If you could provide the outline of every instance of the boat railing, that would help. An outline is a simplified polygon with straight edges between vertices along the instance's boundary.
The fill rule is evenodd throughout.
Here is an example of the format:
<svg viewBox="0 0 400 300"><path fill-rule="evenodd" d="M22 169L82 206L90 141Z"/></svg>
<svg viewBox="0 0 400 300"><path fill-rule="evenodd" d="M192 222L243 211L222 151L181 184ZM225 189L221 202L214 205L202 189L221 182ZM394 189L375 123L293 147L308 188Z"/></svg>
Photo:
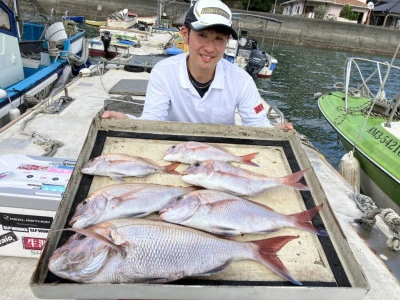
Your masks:
<svg viewBox="0 0 400 300"><path fill-rule="evenodd" d="M391 127L391 123L400 105L400 95L397 95L394 100L397 100L394 103L394 105L387 121L385 124L385 126L390 128Z"/></svg>
<svg viewBox="0 0 400 300"><path fill-rule="evenodd" d="M269 107L267 111L267 118L269 119L273 118L275 119L277 118L279 120L280 124L284 124L285 123L285 119L284 115L278 108L273 105L269 103L268 102ZM276 116L278 117L275 117Z"/></svg>
<svg viewBox="0 0 400 300"><path fill-rule="evenodd" d="M345 99L345 110L348 111L348 100L349 94L354 96L355 92L359 93L362 97L369 97L375 101L386 100L385 88L389 75L393 69L400 71L400 67L393 64L393 62L381 61L363 58L347 58L345 65L345 81L344 85ZM354 76L354 69L356 69L361 81L356 88L350 87L351 76ZM364 76L362 69L360 65L366 63L371 63L374 67L373 71L369 70L368 76ZM379 86L377 92L373 91L371 87L373 80L378 80Z"/></svg>

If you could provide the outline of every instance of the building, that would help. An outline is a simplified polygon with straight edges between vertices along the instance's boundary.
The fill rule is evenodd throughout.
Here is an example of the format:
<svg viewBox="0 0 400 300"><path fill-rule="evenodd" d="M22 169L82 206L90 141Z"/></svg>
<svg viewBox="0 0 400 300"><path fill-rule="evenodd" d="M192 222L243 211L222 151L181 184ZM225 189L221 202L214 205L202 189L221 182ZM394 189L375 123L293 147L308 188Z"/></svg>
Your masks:
<svg viewBox="0 0 400 300"><path fill-rule="evenodd" d="M350 22L363 23L367 20L369 10L365 1L351 0L330 0L326 1L318 0L292 0L281 3L282 11L283 15L298 16L305 16L309 18L315 18L315 12L317 7L324 6L326 7L326 13L323 19L328 19L342 21L350 21L339 17L340 12L345 4L349 4L352 8L354 12L358 13L358 17L357 21L352 21Z"/></svg>
<svg viewBox="0 0 400 300"><path fill-rule="evenodd" d="M373 19L371 24L378 26L382 26L399 29L400 27L400 0L390 0L388 1L382 1L375 5L373 12Z"/></svg>

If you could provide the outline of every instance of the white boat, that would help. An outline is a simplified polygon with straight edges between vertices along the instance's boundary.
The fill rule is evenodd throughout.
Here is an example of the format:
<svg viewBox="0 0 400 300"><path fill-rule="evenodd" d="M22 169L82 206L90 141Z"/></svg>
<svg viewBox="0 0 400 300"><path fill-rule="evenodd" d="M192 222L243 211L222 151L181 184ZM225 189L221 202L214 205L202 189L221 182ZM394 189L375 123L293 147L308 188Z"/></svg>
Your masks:
<svg viewBox="0 0 400 300"><path fill-rule="evenodd" d="M231 62L246 70L253 78L270 78L277 65L278 61L273 55L274 42L276 37L279 32L282 21L264 16L245 13L233 13L233 24L234 28L237 28L238 40L230 39L225 52L225 58ZM262 43L260 46L257 40L248 36L248 31L243 30L240 20L241 17L254 18L260 22L259 26L264 35ZM274 35L271 49L269 53L263 50L264 46L264 39L267 32L264 32L270 22L276 26L275 36ZM252 29L253 33L256 29Z"/></svg>
<svg viewBox="0 0 400 300"><path fill-rule="evenodd" d="M3 300L45 298L49 299L60 298L100 299L111 298L159 299L165 297L177 299L226 299L227 295L232 299L264 299L267 292L269 299L284 299L296 294L296 299L355 299L372 300L389 299L400 292L396 270L388 268L387 262L394 262L398 272L397 254L386 247L386 240L390 235L385 224L378 218L376 229L384 239L376 242L380 250L372 249L365 238L361 236L353 220L363 215L356 205L346 194L353 189L312 146L301 142L296 131L283 132L275 129L252 128L237 126L174 123L127 120L100 120L103 109L118 110L139 115L143 107L145 86L150 74L146 72L127 72L117 65L95 65L81 71L82 76L77 77L67 84L66 88L47 101L41 103L0 130L0 157L8 155L41 156L50 149L55 159L68 159L68 167L73 160L77 165L65 192L56 191L52 192L62 199L57 213L53 210L48 218L54 218L52 230L65 226L66 211L71 207L77 188L86 186L77 184L83 179L78 169L90 155L90 149L105 151L122 150L157 155L159 149L182 139L195 137L212 141L236 145L233 149L247 151L248 146L267 139L271 144L256 148L275 156L263 155L263 164L268 160L271 164L266 168L275 174L293 168L306 167L310 168L305 180L312 188L311 192L285 191L293 198L325 204L319 221L329 228L330 237L321 240L313 236L288 229L270 234L300 234L299 241L294 243L288 252L283 249L278 255L305 285L299 286L288 285L272 274L267 284L263 285L259 278L249 278L243 283L240 277L260 271L257 265L245 262L244 267L239 264L216 275L222 280L229 278L227 284L198 282L185 282L173 284L77 284L62 280L47 272L46 261L50 252L57 245L61 233L52 231L37 266L43 245L43 239L34 239L35 231L23 232L12 232L17 237L31 235L29 247L24 248L7 232L0 231L1 243L0 252L11 246L16 246L23 255L16 252L0 258L1 270L7 274L7 280L0 280ZM11 198L18 200L19 205L9 209L22 220L29 214L33 220L46 221L45 217L39 218L44 209L36 207L25 207L36 198L26 199L15 191L8 190L8 195L0 194L0 207ZM56 114L36 114L43 108L57 106L64 95L73 98ZM20 130L23 123L26 131L46 135L47 145L36 144ZM285 205L280 192L272 192L272 203L278 205L277 209L285 209L288 213L296 207ZM277 113L270 113L269 106L265 104L272 123L280 123L283 118ZM155 176L144 180L162 180L164 184L170 184L174 176L167 177ZM328 255L324 250L323 242L328 244L333 255L333 260L324 258ZM148 55L157 48L149 35L148 44ZM53 194L46 190L36 195L37 199ZM38 191L31 185L25 192L31 195ZM100 179L92 183L103 185L110 181ZM100 134L100 146L93 139ZM291 155L292 162L286 160L286 154ZM126 141L134 138L134 146ZM306 204L296 202L300 209ZM307 265L300 264L304 259L308 260ZM30 182L28 176L21 182ZM22 224L14 229L24 229ZM2 180L9 175L2 173ZM232 136L241 143L233 142ZM128 137L123 132L136 136Z"/></svg>
<svg viewBox="0 0 400 300"><path fill-rule="evenodd" d="M76 29L76 33L68 38L65 25L70 26L70 23L53 22L52 16L43 24L28 22L23 22L23 27L19 28L13 11L2 1L0 1L0 24L5 24L0 27L0 62L2 69L0 75L0 85L1 89L0 96L0 128L20 113L18 109L23 105L31 106L42 100L48 96L54 83L59 79L65 67L70 63L76 66L86 63L88 53L84 31Z"/></svg>
<svg viewBox="0 0 400 300"><path fill-rule="evenodd" d="M119 11L112 14L107 17L107 26L115 28L129 28L134 26L137 22L137 15L133 15L128 13L128 9L124 9L124 10Z"/></svg>

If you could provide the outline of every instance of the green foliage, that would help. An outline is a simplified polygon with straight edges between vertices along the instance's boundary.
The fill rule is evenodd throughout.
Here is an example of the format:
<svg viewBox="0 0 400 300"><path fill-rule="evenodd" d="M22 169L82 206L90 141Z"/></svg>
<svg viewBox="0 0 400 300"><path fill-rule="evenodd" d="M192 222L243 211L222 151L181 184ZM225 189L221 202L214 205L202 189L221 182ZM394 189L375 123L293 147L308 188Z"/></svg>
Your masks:
<svg viewBox="0 0 400 300"><path fill-rule="evenodd" d="M355 12L354 13L352 8L349 4L345 4L339 15L339 17L345 18L351 20L357 20L358 18L358 13Z"/></svg>
<svg viewBox="0 0 400 300"><path fill-rule="evenodd" d="M328 7L325 5L320 5L316 7L314 11L315 17L315 18L320 19L324 19L324 18L328 11Z"/></svg>
<svg viewBox="0 0 400 300"><path fill-rule="evenodd" d="M272 5L271 0L247 0L241 0L243 9L247 9L247 6L249 10L253 11L270 12L272 8ZM250 5L249 2L249 1L250 1Z"/></svg>

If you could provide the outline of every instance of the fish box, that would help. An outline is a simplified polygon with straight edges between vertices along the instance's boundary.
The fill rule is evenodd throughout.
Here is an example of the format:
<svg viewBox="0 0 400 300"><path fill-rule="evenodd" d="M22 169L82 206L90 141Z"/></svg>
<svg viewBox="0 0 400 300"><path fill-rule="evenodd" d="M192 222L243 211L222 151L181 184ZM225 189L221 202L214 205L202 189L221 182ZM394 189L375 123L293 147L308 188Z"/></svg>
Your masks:
<svg viewBox="0 0 400 300"><path fill-rule="evenodd" d="M15 154L0 155L0 256L10 256L38 258L43 248L52 222L63 194L66 188L74 167L75 161L67 159L36 156L30 156Z"/></svg>
<svg viewBox="0 0 400 300"><path fill-rule="evenodd" d="M247 198L264 204L281 213L291 214L323 204L323 208L313 220L313 225L328 230L329 236L319 236L293 228L286 228L267 234L251 235L247 234L234 238L240 241L249 241L284 235L294 235L299 237L286 244L277 254L290 273L302 282L303 286L297 286L279 276L259 263L247 260L235 261L221 272L206 276L188 277L174 282L161 284L128 283L120 284L106 283L98 284L76 283L61 278L51 273L48 269L49 259L57 247L61 246L73 233L66 231L51 231L36 270L32 276L30 285L33 292L38 298L121 299L320 299L362 299L370 288L334 216L324 193L295 131L286 132L270 128L255 128L236 126L129 120L103 120L96 118L91 126L84 146L79 156L69 185L62 199L51 229L67 228L76 206L90 193L102 187L117 183L108 177L82 175L79 171L88 160L102 154L121 153L145 157L153 160L162 166L170 163L162 160L163 153L171 146L184 141L196 141L219 145L238 155L243 155L254 152L259 153L253 161L262 167L243 165L241 167L272 177L280 177L309 168L301 182L311 187L311 191L300 191L285 187L276 187L261 195ZM126 177L125 182L168 184L179 186L188 185L178 176L156 173L143 178ZM182 163L176 170L180 172L188 167ZM156 213L148 218L158 218Z"/></svg>

